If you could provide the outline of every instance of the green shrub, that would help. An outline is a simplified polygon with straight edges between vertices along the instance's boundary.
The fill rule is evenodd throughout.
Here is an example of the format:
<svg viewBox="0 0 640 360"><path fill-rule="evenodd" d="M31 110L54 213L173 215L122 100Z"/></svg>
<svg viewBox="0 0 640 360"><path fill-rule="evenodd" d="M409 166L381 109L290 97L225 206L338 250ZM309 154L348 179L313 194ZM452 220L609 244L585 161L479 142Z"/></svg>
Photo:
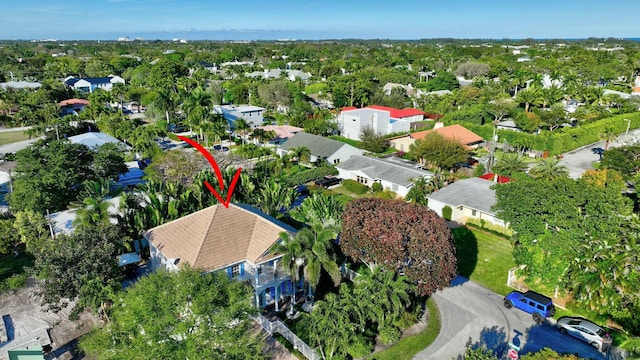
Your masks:
<svg viewBox="0 0 640 360"><path fill-rule="evenodd" d="M363 358L368 355L372 353L374 349L374 344L365 337L363 336L358 336L355 340L348 345L347 353L354 358Z"/></svg>
<svg viewBox="0 0 640 360"><path fill-rule="evenodd" d="M344 180L342 183L342 187L349 192L357 195L361 195L365 194L369 192L369 188L367 186L360 183L354 180L353 180L347 179L349 180Z"/></svg>
<svg viewBox="0 0 640 360"><path fill-rule="evenodd" d="M400 330L396 326L390 325L388 325L383 327L380 331L380 340L386 345L388 345L396 342L400 339L402 334Z"/></svg>
<svg viewBox="0 0 640 360"><path fill-rule="evenodd" d="M325 166L310 169L298 172L289 176L284 179L286 183L293 186L310 182L324 177L328 175L337 175L338 171L332 166Z"/></svg>
<svg viewBox="0 0 640 360"><path fill-rule="evenodd" d="M442 214L444 219L450 221L452 217L452 209L450 206L446 205L445 205L442 210Z"/></svg>
<svg viewBox="0 0 640 360"><path fill-rule="evenodd" d="M27 276L24 274L15 274L5 280L6 285L8 289L13 290L15 290L23 287L26 286L27 282L26 283Z"/></svg>
<svg viewBox="0 0 640 360"><path fill-rule="evenodd" d="M408 311L405 311L399 318L395 320L393 324L399 328L402 329L406 329L415 324L418 320L417 316L413 313Z"/></svg>
<svg viewBox="0 0 640 360"><path fill-rule="evenodd" d="M513 232L510 228L494 224L481 219L473 218L467 218L466 225L478 228L497 235L510 238L513 234Z"/></svg>
<svg viewBox="0 0 640 360"><path fill-rule="evenodd" d="M375 194L375 197L382 199L392 200L397 198L397 194L394 192L390 190L385 190Z"/></svg>
<svg viewBox="0 0 640 360"><path fill-rule="evenodd" d="M383 187L381 183L379 182L374 182L371 187L372 191L375 193L377 193L383 190Z"/></svg>
<svg viewBox="0 0 640 360"><path fill-rule="evenodd" d="M176 141L181 141L177 136L176 134L169 132L165 135L171 140Z"/></svg>

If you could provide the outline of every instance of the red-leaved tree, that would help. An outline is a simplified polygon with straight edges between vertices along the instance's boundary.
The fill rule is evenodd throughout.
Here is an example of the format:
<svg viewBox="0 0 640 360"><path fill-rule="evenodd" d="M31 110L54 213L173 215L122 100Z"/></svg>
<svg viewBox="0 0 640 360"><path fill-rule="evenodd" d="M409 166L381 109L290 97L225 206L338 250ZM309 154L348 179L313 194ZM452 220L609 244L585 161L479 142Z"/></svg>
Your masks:
<svg viewBox="0 0 640 360"><path fill-rule="evenodd" d="M373 198L360 198L348 203L343 213L343 222L340 238L340 246L344 254L357 261L361 261L371 267L376 264L393 271L403 271L407 277L417 284L418 290L422 295L429 295L437 290L447 287L457 272L454 243L452 235L445 222L434 212L420 205L410 204L400 200L388 200Z"/></svg>

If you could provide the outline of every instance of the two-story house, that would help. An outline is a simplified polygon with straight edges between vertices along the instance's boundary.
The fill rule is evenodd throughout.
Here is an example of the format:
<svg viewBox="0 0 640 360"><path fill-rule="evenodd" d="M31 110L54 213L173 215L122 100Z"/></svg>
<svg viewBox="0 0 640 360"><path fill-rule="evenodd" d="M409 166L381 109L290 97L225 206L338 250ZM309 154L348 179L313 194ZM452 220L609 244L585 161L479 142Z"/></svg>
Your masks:
<svg viewBox="0 0 640 360"><path fill-rule="evenodd" d="M285 232L293 235L297 230L250 206L242 204L230 204L228 208L218 204L146 231L143 235L150 243L151 265L153 270L164 269L171 271L178 271L181 264L187 263L192 267L204 272L223 271L231 278L251 284L255 292L256 306L262 307L275 303L278 310L278 301L285 296L295 294L303 283L293 284L289 274L281 264L281 254L273 254L269 250L281 240L280 233Z"/></svg>
<svg viewBox="0 0 640 360"><path fill-rule="evenodd" d="M125 80L118 76L114 75L110 75L106 77L92 78L77 78L70 76L64 79L64 84L78 91L89 92L93 92L97 89L101 89L103 90L110 91L113 89L113 85L117 83L125 84Z"/></svg>
<svg viewBox="0 0 640 360"><path fill-rule="evenodd" d="M412 124L423 121L426 114L422 111L417 109L398 109L382 106L372 105L364 108L343 108L337 118L337 120L341 135L347 138L355 140L360 140L362 134L365 129L370 129L379 135L385 135L402 132L408 132L412 128Z"/></svg>

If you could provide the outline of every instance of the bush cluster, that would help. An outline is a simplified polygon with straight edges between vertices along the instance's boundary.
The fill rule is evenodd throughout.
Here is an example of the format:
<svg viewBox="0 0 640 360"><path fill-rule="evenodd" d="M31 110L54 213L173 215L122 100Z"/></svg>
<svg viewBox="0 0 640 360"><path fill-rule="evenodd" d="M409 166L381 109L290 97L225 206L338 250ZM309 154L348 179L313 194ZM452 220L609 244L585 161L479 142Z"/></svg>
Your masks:
<svg viewBox="0 0 640 360"><path fill-rule="evenodd" d="M293 186L310 182L324 177L328 175L337 175L338 171L332 166L327 166L323 167L319 167L306 170L298 172L289 176L284 179L288 184Z"/></svg>
<svg viewBox="0 0 640 360"><path fill-rule="evenodd" d="M499 142L506 142L513 146L520 144L527 144L531 149L541 151L549 151L550 156L557 155L601 140L600 135L608 128L612 129L619 134L625 133L628 123L625 119L631 120L630 129L640 128L640 113L628 114L618 115L576 127L556 130L552 132L544 131L540 135L511 131L499 131ZM463 126L487 140L491 139L493 131L492 125L489 124L481 125L470 123L464 123Z"/></svg>
<svg viewBox="0 0 640 360"><path fill-rule="evenodd" d="M342 183L342 187L349 192L358 195L363 195L369 192L370 191L369 187L358 182L357 181L348 179L349 180L344 180Z"/></svg>

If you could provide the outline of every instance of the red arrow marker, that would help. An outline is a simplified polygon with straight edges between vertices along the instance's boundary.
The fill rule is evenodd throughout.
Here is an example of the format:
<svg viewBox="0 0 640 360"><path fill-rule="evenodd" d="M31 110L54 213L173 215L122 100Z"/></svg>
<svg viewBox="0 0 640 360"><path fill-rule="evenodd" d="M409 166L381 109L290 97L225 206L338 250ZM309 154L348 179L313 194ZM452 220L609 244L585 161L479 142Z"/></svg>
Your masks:
<svg viewBox="0 0 640 360"><path fill-rule="evenodd" d="M220 190L223 191L224 189L224 184L222 174L220 169L217 163L210 153L201 145L195 141L189 138L180 135L176 136L181 140L186 142L195 148L204 155L212 167L215 173L217 178L220 185Z"/></svg>
<svg viewBox="0 0 640 360"><path fill-rule="evenodd" d="M217 163L211 154L202 146L198 143L186 137L182 136L178 136L179 139L186 142L195 148L204 155L212 167L215 173L219 183L221 193L224 189L224 183L221 171ZM207 180L204 181L205 186L211 191L218 201L228 208L231 200L232 195L240 175L242 168L238 168L228 189L226 199L223 199L222 197Z"/></svg>

